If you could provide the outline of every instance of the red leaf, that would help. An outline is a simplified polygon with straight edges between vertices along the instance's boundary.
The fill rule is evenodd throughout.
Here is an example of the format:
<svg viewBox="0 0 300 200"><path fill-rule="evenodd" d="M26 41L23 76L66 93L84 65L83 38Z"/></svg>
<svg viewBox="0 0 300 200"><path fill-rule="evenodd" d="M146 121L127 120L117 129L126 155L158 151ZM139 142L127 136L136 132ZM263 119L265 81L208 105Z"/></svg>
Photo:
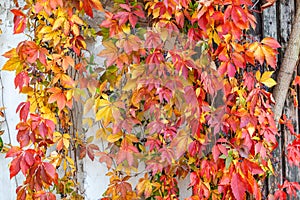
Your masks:
<svg viewBox="0 0 300 200"><path fill-rule="evenodd" d="M295 165L296 166L300 167L299 159L300 157L300 139L295 139L292 143L288 145L287 149L288 153L288 161L291 166Z"/></svg>
<svg viewBox="0 0 300 200"><path fill-rule="evenodd" d="M23 32L26 27L27 21L26 16L21 10L13 9L11 11L14 15L14 20L13 18L14 24L14 34L18 34Z"/></svg>
<svg viewBox="0 0 300 200"><path fill-rule="evenodd" d="M10 173L10 179L18 174L21 169L20 167L20 163L21 159L18 157L14 159L10 164L10 169L9 167Z"/></svg>
<svg viewBox="0 0 300 200"><path fill-rule="evenodd" d="M28 101L29 102L24 102L20 103L18 107L17 108L16 112L20 112L20 118L22 121L26 121L28 116L30 106L30 102Z"/></svg>
<svg viewBox="0 0 300 200"><path fill-rule="evenodd" d="M219 158L220 152L219 148L215 145L214 145L212 149L212 153L214 161L217 162L218 158Z"/></svg>
<svg viewBox="0 0 300 200"><path fill-rule="evenodd" d="M129 13L131 10L131 9L128 4L119 4L120 7L128 11Z"/></svg>
<svg viewBox="0 0 300 200"><path fill-rule="evenodd" d="M29 85L29 81L30 79L27 72L21 72L17 74L14 80L15 88L19 88L20 92L24 86L28 86Z"/></svg>
<svg viewBox="0 0 300 200"><path fill-rule="evenodd" d="M190 175L190 182L189 186L193 186L199 182L199 180L198 176L196 172L192 172Z"/></svg>
<svg viewBox="0 0 300 200"><path fill-rule="evenodd" d="M256 174L261 174L265 172L263 170L257 163L249 161L248 159L244 159L242 165L245 167L243 168L247 170L243 171L245 173L243 174L247 174L248 168L250 172L255 175Z"/></svg>
<svg viewBox="0 0 300 200"><path fill-rule="evenodd" d="M119 151L117 155L117 165L125 160L128 162L129 166L132 166L134 162L134 158L135 154L133 153L137 153L139 152L137 148L134 146L132 146L126 139L122 141L120 150Z"/></svg>
<svg viewBox="0 0 300 200"><path fill-rule="evenodd" d="M173 150L169 148L165 147L161 148L159 151L161 154L161 159L162 161L166 161L168 164L172 164L172 161L175 157Z"/></svg>
<svg viewBox="0 0 300 200"><path fill-rule="evenodd" d="M293 83L293 85L300 85L300 76L297 75L294 80Z"/></svg>
<svg viewBox="0 0 300 200"><path fill-rule="evenodd" d="M133 28L135 27L138 20L138 19L135 15L131 14L129 14L129 21Z"/></svg>
<svg viewBox="0 0 300 200"><path fill-rule="evenodd" d="M87 15L88 15L93 18L93 13L92 8L94 8L100 11L103 11L103 8L101 2L98 0L83 0L83 8Z"/></svg>
<svg viewBox="0 0 300 200"><path fill-rule="evenodd" d="M56 184L58 183L58 174L57 174L55 169L53 165L49 163L45 162L43 162L43 166L45 171L47 175L51 180L52 181Z"/></svg>
<svg viewBox="0 0 300 200"><path fill-rule="evenodd" d="M10 178L16 176L19 172L21 169L24 176L29 169L34 163L34 156L36 153L36 151L32 149L28 149L24 151L22 150L18 147L12 147L8 152L6 156L7 157L15 157L11 163L10 166Z"/></svg>
<svg viewBox="0 0 300 200"><path fill-rule="evenodd" d="M230 62L229 62L227 66L228 76L230 77L234 77L235 73L236 73L236 69L234 65Z"/></svg>
<svg viewBox="0 0 300 200"><path fill-rule="evenodd" d="M233 173L231 180L231 188L235 198L240 200L245 199L246 189L241 177L238 173Z"/></svg>
<svg viewBox="0 0 300 200"><path fill-rule="evenodd" d="M112 165L113 161L112 159L107 153L103 152L97 152L96 155L99 156L99 162L104 163L102 162L106 163L107 168L110 169Z"/></svg>
<svg viewBox="0 0 300 200"><path fill-rule="evenodd" d="M93 144L89 144L87 147L87 153L90 159L93 161L94 159L95 154L94 151L99 151L99 147L97 145Z"/></svg>
<svg viewBox="0 0 300 200"><path fill-rule="evenodd" d="M18 186L16 190L17 195L17 199L23 200L26 199L26 186L22 185L23 186Z"/></svg>
<svg viewBox="0 0 300 200"><path fill-rule="evenodd" d="M282 190L277 190L274 195L274 200L286 200L287 198L287 194Z"/></svg>
<svg viewBox="0 0 300 200"><path fill-rule="evenodd" d="M297 189L299 192L300 188L300 184L297 182L289 182L289 184L287 188L287 193L291 196L297 197Z"/></svg>

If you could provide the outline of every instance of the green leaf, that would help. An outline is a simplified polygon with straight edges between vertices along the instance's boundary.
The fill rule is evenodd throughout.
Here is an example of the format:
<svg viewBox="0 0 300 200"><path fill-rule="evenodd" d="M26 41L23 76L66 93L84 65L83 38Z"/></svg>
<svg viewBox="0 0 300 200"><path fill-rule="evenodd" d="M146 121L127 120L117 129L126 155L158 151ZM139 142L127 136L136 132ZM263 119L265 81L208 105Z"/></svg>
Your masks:
<svg viewBox="0 0 300 200"><path fill-rule="evenodd" d="M0 153L2 150L4 145L3 142L2 137L0 137Z"/></svg>
<svg viewBox="0 0 300 200"><path fill-rule="evenodd" d="M229 169L230 165L232 161L233 160L231 156L228 156L225 161L225 165L226 169Z"/></svg>

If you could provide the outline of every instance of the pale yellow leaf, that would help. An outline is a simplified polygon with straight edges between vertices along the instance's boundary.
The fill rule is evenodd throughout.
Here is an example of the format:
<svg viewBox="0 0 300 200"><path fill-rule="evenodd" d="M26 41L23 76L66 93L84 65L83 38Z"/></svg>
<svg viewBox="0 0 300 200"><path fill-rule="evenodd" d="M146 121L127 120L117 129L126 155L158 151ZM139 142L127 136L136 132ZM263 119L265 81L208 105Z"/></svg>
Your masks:
<svg viewBox="0 0 300 200"><path fill-rule="evenodd" d="M124 91L129 91L135 88L136 88L137 84L137 81L134 79L128 79L128 80L124 87L123 88Z"/></svg>

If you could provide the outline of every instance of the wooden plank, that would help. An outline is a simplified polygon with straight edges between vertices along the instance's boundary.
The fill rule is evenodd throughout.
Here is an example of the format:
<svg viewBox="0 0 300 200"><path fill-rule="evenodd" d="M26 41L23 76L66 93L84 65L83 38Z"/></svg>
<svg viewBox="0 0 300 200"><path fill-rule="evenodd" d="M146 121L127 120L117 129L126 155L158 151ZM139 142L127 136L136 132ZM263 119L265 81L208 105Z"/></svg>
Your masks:
<svg viewBox="0 0 300 200"><path fill-rule="evenodd" d="M279 41L282 46L282 50L285 50L291 30L292 25L292 21L294 16L295 9L293 0L281 0L277 3L279 3L280 14L279 17L279 23L280 31L278 32L279 36Z"/></svg>
<svg viewBox="0 0 300 200"><path fill-rule="evenodd" d="M286 48L289 38L292 26L292 22L294 17L295 9L295 2L292 0L278 0L280 16L279 17L279 24L278 39L282 47L280 51L279 59L279 65L281 59L284 55L284 52ZM283 152L282 157L282 172L283 181L286 179L290 181L294 181L299 182L300 178L299 168L290 166L286 157L287 153L286 148L288 144L292 142L294 138L285 126L281 133L283 138L282 143ZM299 120L298 109L294 107L293 102L293 98L290 97L286 99L284 112L294 125L296 132L299 132Z"/></svg>
<svg viewBox="0 0 300 200"><path fill-rule="evenodd" d="M288 162L287 156L286 158L285 155L287 155L287 151L286 148L284 150L284 153L283 158L284 164L282 173L283 179L284 180L288 180L294 182L299 182L300 180L300 173L299 168L294 166L292 168ZM287 116L288 118L292 120L293 124L297 131L297 126L299 122L298 113L298 108L295 108L293 104L293 100L290 96L290 98L287 98L286 105L284 112ZM284 137L284 147L288 147L287 146L294 140L294 136L292 136L287 128L285 127L282 133Z"/></svg>
<svg viewBox="0 0 300 200"><path fill-rule="evenodd" d="M278 14L276 10L276 4L278 3L274 3L274 5L264 10L262 14L263 30L263 37L272 37L277 39L277 14Z"/></svg>
<svg viewBox="0 0 300 200"><path fill-rule="evenodd" d="M279 19L278 16L279 14L277 6L278 6L276 2L274 5L264 10L262 14L262 24L263 22L262 28L263 34L262 32L263 37L272 37L276 39L278 39L278 23ZM268 194L272 194L276 191L277 187L277 184L281 184L283 179L282 174L282 167L283 165L281 157L283 151L282 150L282 139L280 136L278 139L278 147L273 153L272 163L274 163L273 168L274 166L275 176L268 177L267 184L266 193Z"/></svg>

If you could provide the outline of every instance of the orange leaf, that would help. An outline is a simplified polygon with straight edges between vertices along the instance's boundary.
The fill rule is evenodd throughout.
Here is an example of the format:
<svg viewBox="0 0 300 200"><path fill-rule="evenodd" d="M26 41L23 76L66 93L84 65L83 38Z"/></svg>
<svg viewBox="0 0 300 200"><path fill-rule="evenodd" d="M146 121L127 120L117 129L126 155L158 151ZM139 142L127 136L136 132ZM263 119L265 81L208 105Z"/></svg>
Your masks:
<svg viewBox="0 0 300 200"><path fill-rule="evenodd" d="M281 46L275 39L270 37L268 37L264 38L261 42L262 44L272 47L274 49L280 48Z"/></svg>
<svg viewBox="0 0 300 200"><path fill-rule="evenodd" d="M52 88L47 91L53 93L49 98L48 101L48 103L52 103L56 101L58 106L59 110L61 110L66 106L67 100L65 95L61 89L56 87L54 88Z"/></svg>
<svg viewBox="0 0 300 200"><path fill-rule="evenodd" d="M276 68L276 54L278 53L277 50L274 49L269 46L265 45L262 45L261 50L262 48L263 53L265 56L266 63L269 65L274 69Z"/></svg>
<svg viewBox="0 0 300 200"><path fill-rule="evenodd" d="M65 71L67 70L69 66L74 67L75 67L75 62L73 58L69 56L65 56L62 61L62 66Z"/></svg>
<svg viewBox="0 0 300 200"><path fill-rule="evenodd" d="M257 46L259 47L255 50L254 55L254 56L257 61L259 61L260 65L263 65L265 56L264 57L264 53L261 47L262 46Z"/></svg>

